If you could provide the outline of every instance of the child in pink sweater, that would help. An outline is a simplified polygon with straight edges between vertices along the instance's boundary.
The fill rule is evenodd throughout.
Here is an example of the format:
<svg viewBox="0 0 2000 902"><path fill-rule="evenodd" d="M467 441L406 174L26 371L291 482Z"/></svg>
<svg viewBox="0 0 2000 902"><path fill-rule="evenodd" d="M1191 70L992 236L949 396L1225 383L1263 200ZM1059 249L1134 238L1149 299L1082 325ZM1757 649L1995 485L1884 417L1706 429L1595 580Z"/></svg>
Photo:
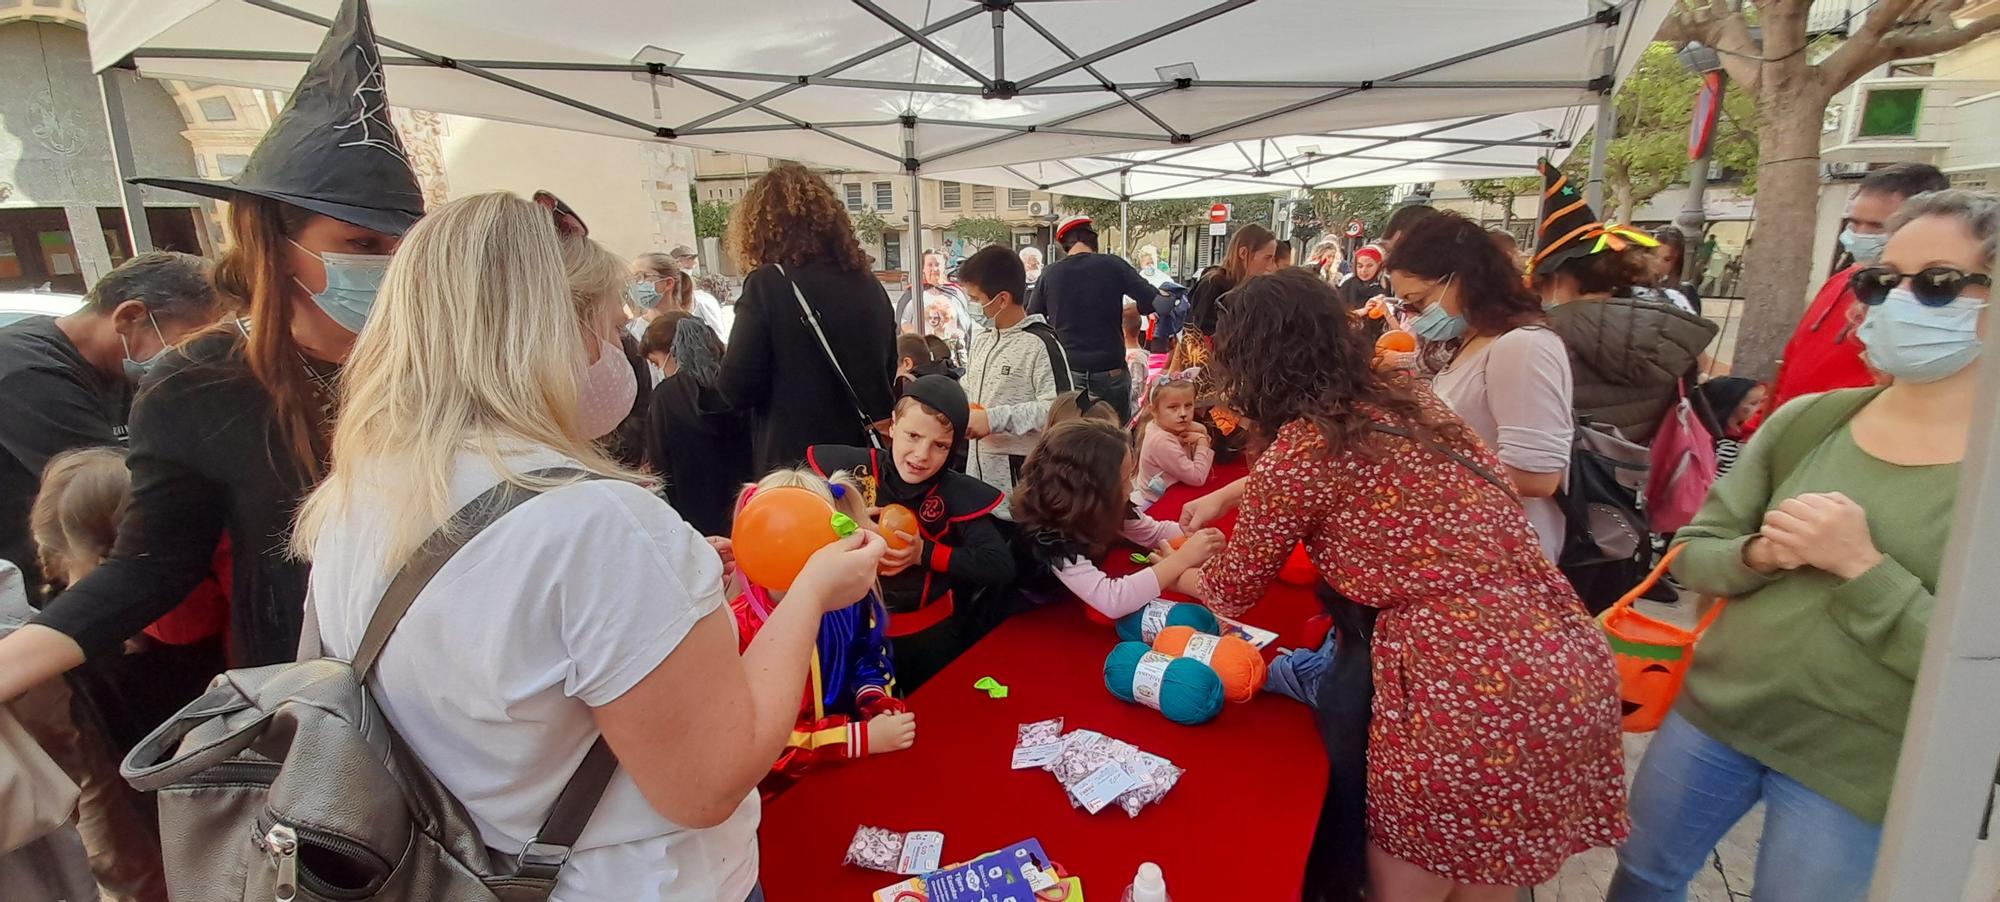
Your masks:
<svg viewBox="0 0 2000 902"><path fill-rule="evenodd" d="M1180 374L1165 374L1152 386L1137 426L1137 475L1131 493L1131 502L1143 513L1175 482L1199 486L1207 481L1215 457L1206 429L1195 420L1196 392L1194 383Z"/></svg>

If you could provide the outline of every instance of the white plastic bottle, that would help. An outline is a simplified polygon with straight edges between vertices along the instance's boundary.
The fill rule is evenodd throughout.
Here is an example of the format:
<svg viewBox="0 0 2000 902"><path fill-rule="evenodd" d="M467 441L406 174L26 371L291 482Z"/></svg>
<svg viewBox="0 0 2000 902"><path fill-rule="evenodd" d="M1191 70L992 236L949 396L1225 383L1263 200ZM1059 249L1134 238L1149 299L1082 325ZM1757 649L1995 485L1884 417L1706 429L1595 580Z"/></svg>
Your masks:
<svg viewBox="0 0 2000 902"><path fill-rule="evenodd" d="M1166 886L1161 868L1153 862L1145 862L1140 865L1132 883L1123 894L1122 902L1171 902Z"/></svg>

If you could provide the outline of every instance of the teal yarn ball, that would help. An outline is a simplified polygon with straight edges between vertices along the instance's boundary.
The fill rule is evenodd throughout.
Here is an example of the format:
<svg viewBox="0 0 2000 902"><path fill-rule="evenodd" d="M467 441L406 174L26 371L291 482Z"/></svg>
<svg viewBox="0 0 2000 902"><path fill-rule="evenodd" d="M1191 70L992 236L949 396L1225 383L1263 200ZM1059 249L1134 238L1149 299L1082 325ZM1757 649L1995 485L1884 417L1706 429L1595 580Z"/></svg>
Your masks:
<svg viewBox="0 0 2000 902"><path fill-rule="evenodd" d="M1170 626L1183 625L1191 627L1197 632L1220 636L1220 624L1215 615L1202 605L1159 600L1150 603L1145 607L1116 621L1116 631L1121 641L1142 642L1150 645L1160 631ZM1146 622L1149 612L1156 623L1151 630L1146 629Z"/></svg>
<svg viewBox="0 0 2000 902"><path fill-rule="evenodd" d="M1191 658L1168 656L1154 651L1142 642L1120 642L1107 657L1104 668L1106 687L1119 700L1153 706L1170 720L1186 725L1198 725L1216 717L1225 703L1224 687L1219 677L1209 666ZM1147 691L1156 686L1157 692Z"/></svg>

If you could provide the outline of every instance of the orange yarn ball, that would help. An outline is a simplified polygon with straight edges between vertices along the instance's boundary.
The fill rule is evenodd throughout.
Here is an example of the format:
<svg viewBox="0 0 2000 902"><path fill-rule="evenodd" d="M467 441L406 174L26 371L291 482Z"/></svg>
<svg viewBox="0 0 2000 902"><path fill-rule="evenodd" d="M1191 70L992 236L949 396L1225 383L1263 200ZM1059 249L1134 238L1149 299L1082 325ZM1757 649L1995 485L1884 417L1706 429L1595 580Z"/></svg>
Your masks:
<svg viewBox="0 0 2000 902"><path fill-rule="evenodd" d="M1191 626L1177 625L1163 628L1153 643L1154 650L1167 655L1190 657L1209 665L1221 679L1227 700L1234 702L1247 702L1266 681L1267 664L1255 646L1235 636L1216 636L1198 632Z"/></svg>
<svg viewBox="0 0 2000 902"><path fill-rule="evenodd" d="M1376 353L1395 352L1414 352L1417 348L1415 335L1398 329L1392 329L1385 331L1376 341Z"/></svg>

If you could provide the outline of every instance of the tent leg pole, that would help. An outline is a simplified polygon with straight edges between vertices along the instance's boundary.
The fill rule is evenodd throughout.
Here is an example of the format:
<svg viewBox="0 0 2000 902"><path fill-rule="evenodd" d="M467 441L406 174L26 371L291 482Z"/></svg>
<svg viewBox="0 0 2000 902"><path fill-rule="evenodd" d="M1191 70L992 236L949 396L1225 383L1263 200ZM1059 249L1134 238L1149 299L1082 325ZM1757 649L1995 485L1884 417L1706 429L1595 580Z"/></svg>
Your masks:
<svg viewBox="0 0 2000 902"><path fill-rule="evenodd" d="M1607 89L1600 94L1597 110L1597 118L1592 134L1592 141L1586 189L1586 200L1593 212L1602 219L1605 215L1604 194L1604 180L1609 144L1615 137L1615 111L1613 91ZM1605 60L1604 70L1608 75L1613 73L1613 49L1608 47L1604 50Z"/></svg>
<svg viewBox="0 0 2000 902"><path fill-rule="evenodd" d="M909 180L909 200L910 242L906 251L914 311L917 335L926 335L926 316L922 277L924 258L921 216L921 192L918 161L915 150L915 115L905 115L902 119L906 169Z"/></svg>
<svg viewBox="0 0 2000 902"><path fill-rule="evenodd" d="M154 247L138 186L126 181L136 175L136 165L121 93L122 89L117 80L118 69L107 69L97 76L105 112L115 177L120 191L120 200L130 247L134 255L152 251Z"/></svg>
<svg viewBox="0 0 2000 902"><path fill-rule="evenodd" d="M1130 212L1130 169L1120 171L1119 200L1119 224L1121 240L1121 253L1129 262L1132 258L1131 239L1129 230Z"/></svg>

